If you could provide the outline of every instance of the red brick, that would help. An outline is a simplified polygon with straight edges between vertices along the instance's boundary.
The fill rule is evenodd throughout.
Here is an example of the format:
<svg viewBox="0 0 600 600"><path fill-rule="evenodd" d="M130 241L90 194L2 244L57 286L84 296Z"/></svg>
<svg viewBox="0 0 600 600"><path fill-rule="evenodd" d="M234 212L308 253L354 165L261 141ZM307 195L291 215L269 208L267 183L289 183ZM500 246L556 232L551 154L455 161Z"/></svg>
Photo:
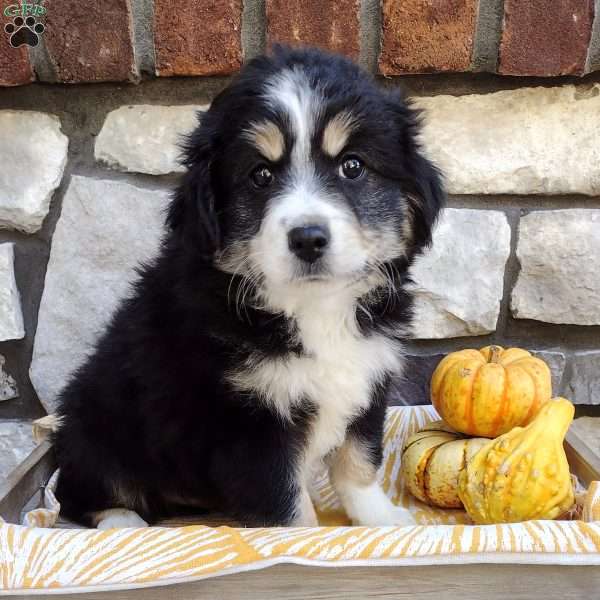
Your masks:
<svg viewBox="0 0 600 600"><path fill-rule="evenodd" d="M383 17L382 24L382 50L379 61L379 71L385 75L392 75L449 71L466 71L470 69L477 10L477 0L382 0Z"/></svg>
<svg viewBox="0 0 600 600"><path fill-rule="evenodd" d="M266 0L267 32L267 39L269 46L276 42L292 45L306 45L317 46L335 52L342 53L357 60L360 47L359 34L360 4L358 0Z"/></svg>
<svg viewBox="0 0 600 600"><path fill-rule="evenodd" d="M4 22L0 22L0 86L14 86L26 84L32 82L34 77L30 63L27 48L23 46L17 48L13 48L8 41L8 36L4 31Z"/></svg>
<svg viewBox="0 0 600 600"><path fill-rule="evenodd" d="M157 74L163 76L186 75L206 75L229 74L240 68L242 60L241 33L242 0L198 0L186 3L169 0L155 0L154 11L154 37Z"/></svg>
<svg viewBox="0 0 600 600"><path fill-rule="evenodd" d="M553 76L583 73L591 31L593 16L593 0L506 0L504 23L500 50L499 73L513 75Z"/></svg>
<svg viewBox="0 0 600 600"><path fill-rule="evenodd" d="M50 59L55 69L59 81L67 83L134 80L137 74L134 57L133 40L133 24L130 0L102 0L102 2L83 2L79 0L46 0L45 5L47 9L45 20L46 29L44 38Z"/></svg>

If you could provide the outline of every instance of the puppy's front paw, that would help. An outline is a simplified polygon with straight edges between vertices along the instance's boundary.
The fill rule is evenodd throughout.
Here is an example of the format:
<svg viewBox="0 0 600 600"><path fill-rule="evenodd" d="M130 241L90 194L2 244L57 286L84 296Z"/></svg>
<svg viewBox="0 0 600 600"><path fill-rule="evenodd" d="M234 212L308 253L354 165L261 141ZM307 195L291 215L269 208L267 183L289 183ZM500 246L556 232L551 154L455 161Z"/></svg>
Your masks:
<svg viewBox="0 0 600 600"><path fill-rule="evenodd" d="M125 509L111 509L103 511L98 516L96 528L102 530L117 528L135 528L148 527L148 523L139 516L136 512Z"/></svg>
<svg viewBox="0 0 600 600"><path fill-rule="evenodd" d="M392 522L389 524L397 526L410 526L418 524L410 511L404 508L400 507L394 507L391 516Z"/></svg>
<svg viewBox="0 0 600 600"><path fill-rule="evenodd" d="M355 525L372 527L385 526L407 526L417 524L410 511L402 507L396 506L377 483L366 486L347 486L338 491L347 514Z"/></svg>

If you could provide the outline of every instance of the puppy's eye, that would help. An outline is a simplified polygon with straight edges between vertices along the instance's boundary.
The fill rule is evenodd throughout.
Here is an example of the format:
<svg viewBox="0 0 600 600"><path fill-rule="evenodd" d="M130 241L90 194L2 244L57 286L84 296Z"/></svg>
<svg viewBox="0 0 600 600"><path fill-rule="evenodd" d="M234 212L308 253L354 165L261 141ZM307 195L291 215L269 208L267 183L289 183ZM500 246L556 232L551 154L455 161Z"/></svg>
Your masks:
<svg viewBox="0 0 600 600"><path fill-rule="evenodd" d="M354 156L345 156L340 165L339 172L340 176L349 179L356 179L361 176L364 172L365 168L364 164L358 157Z"/></svg>
<svg viewBox="0 0 600 600"><path fill-rule="evenodd" d="M250 177L252 181L256 187L263 188L268 187L272 183L274 178L272 173L266 165L261 165L252 171Z"/></svg>

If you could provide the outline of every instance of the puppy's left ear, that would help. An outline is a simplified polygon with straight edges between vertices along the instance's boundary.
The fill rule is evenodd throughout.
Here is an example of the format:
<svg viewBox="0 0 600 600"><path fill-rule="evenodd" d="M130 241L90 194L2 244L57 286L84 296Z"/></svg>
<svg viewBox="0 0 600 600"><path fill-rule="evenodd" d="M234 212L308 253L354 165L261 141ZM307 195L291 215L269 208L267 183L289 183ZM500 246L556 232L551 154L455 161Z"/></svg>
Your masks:
<svg viewBox="0 0 600 600"><path fill-rule="evenodd" d="M187 249L198 252L203 259L210 260L220 248L220 231L216 208L216 198L211 173L211 161L213 154L213 130L207 117L201 117L201 124L187 139L183 147L184 160L187 170L174 194L168 210L166 222L171 231L171 238L174 242L182 245Z"/></svg>
<svg viewBox="0 0 600 600"><path fill-rule="evenodd" d="M432 230L438 216L446 201L446 196L440 171L424 155L419 140L421 124L420 112L411 107L399 90L390 93L389 99L392 105L399 133L400 149L403 161L403 184L410 214L412 234L410 254L411 258L422 251L431 242Z"/></svg>

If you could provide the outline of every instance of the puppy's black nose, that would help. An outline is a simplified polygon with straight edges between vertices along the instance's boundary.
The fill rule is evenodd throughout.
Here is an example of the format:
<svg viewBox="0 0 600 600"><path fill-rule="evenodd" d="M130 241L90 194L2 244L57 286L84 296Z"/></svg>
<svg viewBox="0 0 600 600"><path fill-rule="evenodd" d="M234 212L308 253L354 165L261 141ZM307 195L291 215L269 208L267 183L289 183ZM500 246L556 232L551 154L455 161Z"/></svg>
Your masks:
<svg viewBox="0 0 600 600"><path fill-rule="evenodd" d="M289 231L288 236L288 245L290 250L300 259L310 263L314 262L323 255L329 242L330 238L329 231L325 226L317 225L307 225L309 226L297 227Z"/></svg>

